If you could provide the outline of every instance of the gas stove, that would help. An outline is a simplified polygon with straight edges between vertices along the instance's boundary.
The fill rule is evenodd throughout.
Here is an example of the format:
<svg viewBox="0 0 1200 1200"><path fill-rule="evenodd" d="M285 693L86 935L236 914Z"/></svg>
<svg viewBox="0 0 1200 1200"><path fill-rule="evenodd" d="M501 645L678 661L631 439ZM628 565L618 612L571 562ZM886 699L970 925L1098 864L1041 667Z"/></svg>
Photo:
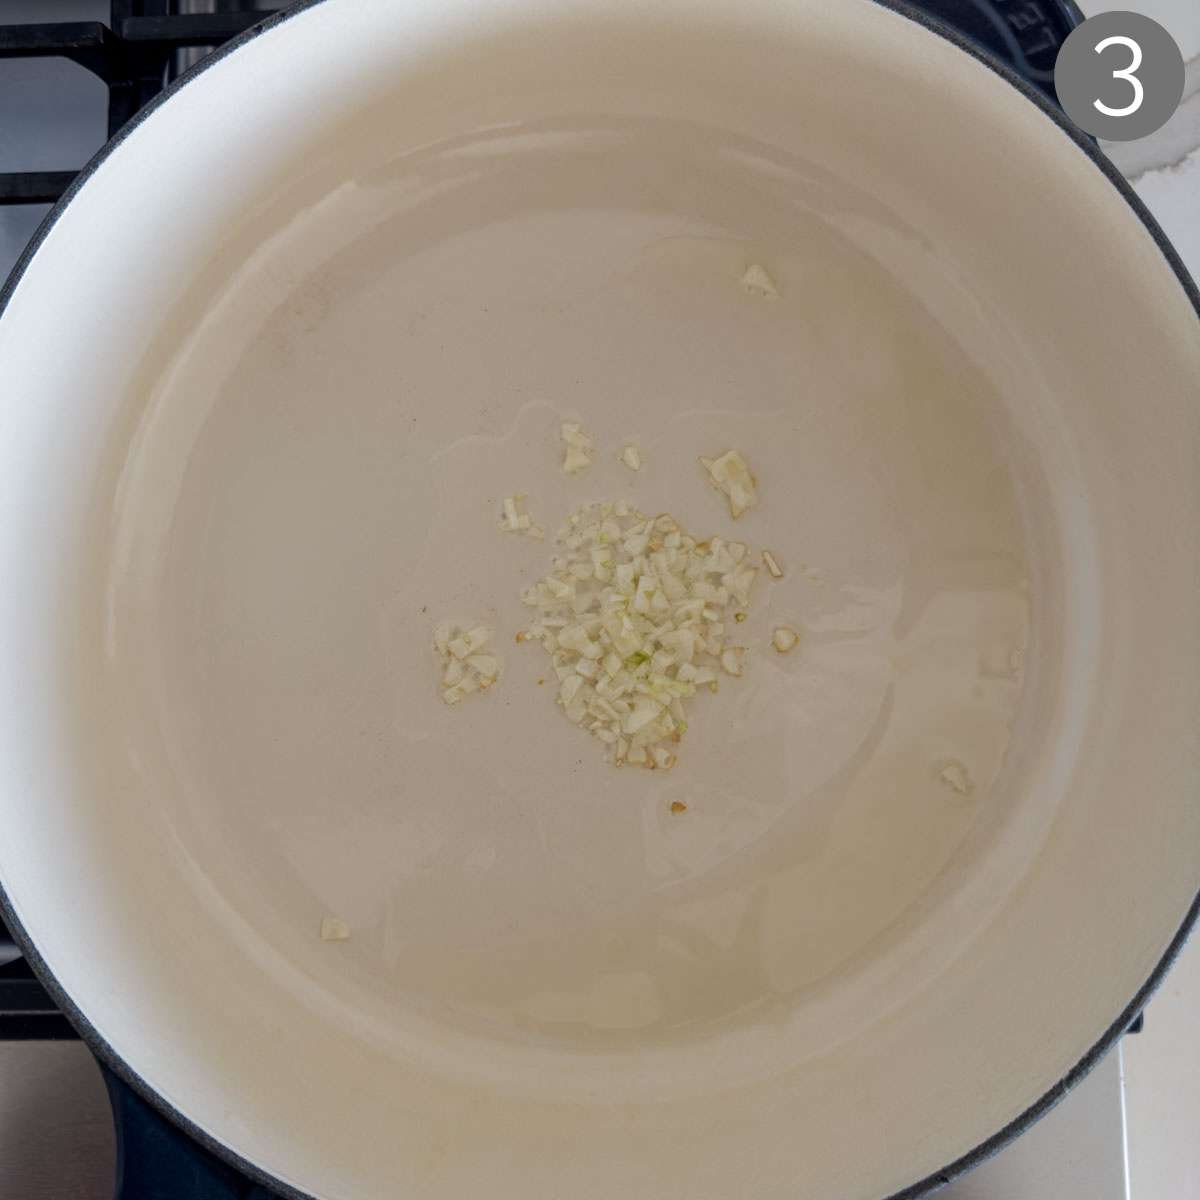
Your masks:
<svg viewBox="0 0 1200 1200"><path fill-rule="evenodd" d="M67 189L75 172L105 141L170 81L215 46L237 34L282 4L179 0L0 0L0 279L10 270L52 203ZM112 1111L98 1065L0 927L0 1197L97 1199L112 1197L117 1157ZM999 1154L940 1194L951 1200L1128 1200L1128 1183L1121 1055L1118 1047L1044 1119ZM929 0L931 8L970 4L970 0ZM266 1193L247 1184L245 1192L269 1200Z"/></svg>

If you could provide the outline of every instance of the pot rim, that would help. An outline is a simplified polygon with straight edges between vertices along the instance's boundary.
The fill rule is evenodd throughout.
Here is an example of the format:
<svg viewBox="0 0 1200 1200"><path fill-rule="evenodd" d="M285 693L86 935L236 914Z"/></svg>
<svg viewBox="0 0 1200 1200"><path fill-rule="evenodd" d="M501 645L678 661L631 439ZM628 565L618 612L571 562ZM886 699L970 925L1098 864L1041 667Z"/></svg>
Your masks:
<svg viewBox="0 0 1200 1200"><path fill-rule="evenodd" d="M1171 942L1131 1001L1069 1072L1003 1128L939 1170L881 1200L918 1200L966 1173L1010 1144L1073 1090L1136 1021L1200 920L1200 887ZM256 1183L270 1189L285 1200L318 1200L253 1164L202 1128L158 1093L154 1086L132 1069L95 1028L56 979L19 920L0 879L0 916L41 983L100 1063L197 1144ZM875 4L910 20L963 51L1011 85L1070 138L1117 191L1147 231L1176 278L1200 323L1200 290L1156 219L1092 138L1078 129L1042 92L947 23L901 0L870 0ZM126 137L184 87L234 51L326 0L298 0L288 8L278 11L210 53L154 97L96 152L42 221L0 289L0 320L36 253L75 196Z"/></svg>

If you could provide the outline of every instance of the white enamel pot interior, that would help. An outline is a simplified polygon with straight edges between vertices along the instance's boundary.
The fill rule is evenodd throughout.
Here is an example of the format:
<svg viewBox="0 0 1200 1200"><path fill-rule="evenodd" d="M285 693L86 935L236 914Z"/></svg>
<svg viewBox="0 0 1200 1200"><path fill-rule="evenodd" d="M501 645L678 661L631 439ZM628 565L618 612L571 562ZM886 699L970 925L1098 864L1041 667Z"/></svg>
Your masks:
<svg viewBox="0 0 1200 1200"><path fill-rule="evenodd" d="M1132 1013L1185 928L1200 876L1200 808L1197 804L1200 323L1186 282L1100 164L1014 84L941 36L869 0L369 3L324 0L216 60L123 136L54 219L0 318L0 868L11 918L102 1055L225 1153L322 1200L793 1198L868 1200L937 1182L1054 1100ZM524 585L550 566L551 546L497 532L499 498L519 490L552 529L575 504L618 497L776 552L788 573L755 586L746 676L699 700L674 772L616 771L556 709L541 647L512 645ZM496 692L451 711L440 703L429 631L442 617L486 618L498 628L508 671ZM757 469L762 504L734 527L695 459L736 445ZM596 466L577 479L558 472L562 418L580 418L599 444ZM802 648L784 660L766 642L782 622L803 630ZM738 280L756 262L777 281L777 298L747 293ZM615 460L626 438L645 449L636 476ZM350 941L319 940L325 914L350 924Z"/></svg>

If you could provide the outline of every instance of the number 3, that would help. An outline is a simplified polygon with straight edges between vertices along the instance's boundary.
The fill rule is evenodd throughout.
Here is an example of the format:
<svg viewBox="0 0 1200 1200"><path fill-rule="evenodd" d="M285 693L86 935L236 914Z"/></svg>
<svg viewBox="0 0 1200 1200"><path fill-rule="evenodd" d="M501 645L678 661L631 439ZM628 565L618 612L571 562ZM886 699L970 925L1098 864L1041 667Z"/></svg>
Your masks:
<svg viewBox="0 0 1200 1200"><path fill-rule="evenodd" d="M1111 45L1124 46L1131 51L1132 59L1128 67L1112 72L1114 78L1127 80L1134 90L1134 99L1124 108L1114 108L1105 104L1098 99L1093 102L1095 108L1105 115L1113 117L1125 117L1135 112L1142 106L1144 91L1142 83L1134 74L1142 63L1142 51L1140 45L1131 38L1124 36L1111 36L1104 39L1096 45L1095 50L1098 55Z"/></svg>

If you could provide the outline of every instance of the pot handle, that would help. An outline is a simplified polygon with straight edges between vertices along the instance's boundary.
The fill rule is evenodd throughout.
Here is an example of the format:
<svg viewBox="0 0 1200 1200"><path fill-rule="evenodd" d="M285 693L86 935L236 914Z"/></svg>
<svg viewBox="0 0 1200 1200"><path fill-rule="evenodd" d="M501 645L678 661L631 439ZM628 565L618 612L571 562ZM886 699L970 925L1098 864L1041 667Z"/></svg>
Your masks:
<svg viewBox="0 0 1200 1200"><path fill-rule="evenodd" d="M1085 18L1073 0L900 0L899 7L907 5L915 11L918 18L925 16L962 34L992 57L1001 61L1058 107L1053 74L1058 51L1068 35Z"/></svg>
<svg viewBox="0 0 1200 1200"><path fill-rule="evenodd" d="M164 1118L107 1067L100 1066L113 1112L116 1139L116 1181L113 1200L278 1200L274 1196L219 1159L173 1123Z"/></svg>

